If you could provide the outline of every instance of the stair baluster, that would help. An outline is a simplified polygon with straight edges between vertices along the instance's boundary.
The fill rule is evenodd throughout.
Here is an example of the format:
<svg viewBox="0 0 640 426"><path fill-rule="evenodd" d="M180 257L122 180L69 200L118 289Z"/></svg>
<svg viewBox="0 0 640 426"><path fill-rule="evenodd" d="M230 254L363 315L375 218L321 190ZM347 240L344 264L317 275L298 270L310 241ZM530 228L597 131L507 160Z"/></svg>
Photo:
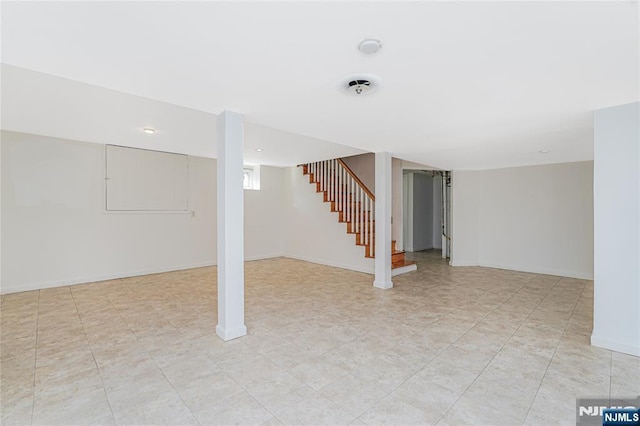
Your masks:
<svg viewBox="0 0 640 426"><path fill-rule="evenodd" d="M323 199L327 202L331 203L332 211L338 212L340 221L346 223L348 232L355 235L357 244L365 248L365 256L374 257L375 230L374 225L374 196L340 158L329 160L309 163L303 166L304 173L310 176L310 182L316 186L316 190L323 193Z"/></svg>

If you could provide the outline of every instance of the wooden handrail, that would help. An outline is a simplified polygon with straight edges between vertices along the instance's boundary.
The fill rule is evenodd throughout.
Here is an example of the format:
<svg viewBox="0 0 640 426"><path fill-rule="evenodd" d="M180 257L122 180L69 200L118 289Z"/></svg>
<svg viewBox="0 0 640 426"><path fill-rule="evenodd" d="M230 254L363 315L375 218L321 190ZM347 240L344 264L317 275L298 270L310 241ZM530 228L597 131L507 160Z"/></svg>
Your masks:
<svg viewBox="0 0 640 426"><path fill-rule="evenodd" d="M363 189L368 196L374 201L375 201L375 196L367 187L355 174L347 165L343 160L338 158L337 160L347 172Z"/></svg>

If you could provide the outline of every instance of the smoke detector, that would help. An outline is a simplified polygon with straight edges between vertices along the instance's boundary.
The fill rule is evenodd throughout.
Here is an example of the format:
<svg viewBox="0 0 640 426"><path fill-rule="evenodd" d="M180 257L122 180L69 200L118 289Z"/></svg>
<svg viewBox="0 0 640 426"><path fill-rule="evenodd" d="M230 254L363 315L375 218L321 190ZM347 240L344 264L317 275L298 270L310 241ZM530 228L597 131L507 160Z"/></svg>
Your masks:
<svg viewBox="0 0 640 426"><path fill-rule="evenodd" d="M349 94L358 97L367 95L372 93L376 90L380 83L379 78L370 74L353 74L345 77L341 83L341 88Z"/></svg>

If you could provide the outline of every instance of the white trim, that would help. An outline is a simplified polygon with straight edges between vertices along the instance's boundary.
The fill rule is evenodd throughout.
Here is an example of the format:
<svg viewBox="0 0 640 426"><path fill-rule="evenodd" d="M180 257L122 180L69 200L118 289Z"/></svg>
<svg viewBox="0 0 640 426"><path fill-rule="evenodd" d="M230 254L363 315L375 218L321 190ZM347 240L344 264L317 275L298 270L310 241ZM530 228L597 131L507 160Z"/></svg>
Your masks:
<svg viewBox="0 0 640 426"><path fill-rule="evenodd" d="M231 340L247 335L247 329L245 325L229 330L224 329L219 323L216 327L216 333L223 341L227 341Z"/></svg>
<svg viewBox="0 0 640 426"><path fill-rule="evenodd" d="M499 269L503 269L521 272L525 272L544 275L550 275L571 278L587 280L593 280L593 274L586 274L582 272L573 271L542 268L530 267L526 266L510 265L499 264L483 263L482 262L477 266Z"/></svg>
<svg viewBox="0 0 640 426"><path fill-rule="evenodd" d="M191 264L162 268L157 268L95 276L79 277L68 279L61 279L49 281L25 284L18 286L2 286L0 293L5 294L36 290L80 284L84 284L110 280L146 275L168 272L212 266L217 265L212 261L200 262Z"/></svg>
<svg viewBox="0 0 640 426"><path fill-rule="evenodd" d="M593 274L590 275L575 271L561 270L542 268L535 268L524 266L486 263L482 263L467 261L458 261L453 259L448 263L454 267L468 267L470 266L509 270L509 271L524 272L543 275L550 275L571 278L586 280L593 280Z"/></svg>
<svg viewBox="0 0 640 426"><path fill-rule="evenodd" d="M392 276L395 276L403 274L417 270L417 265L415 264L410 264L412 265L408 265L397 268L392 269Z"/></svg>
<svg viewBox="0 0 640 426"><path fill-rule="evenodd" d="M118 279L169 272L206 267L217 266L216 261L209 261L171 267L140 270L136 271L78 278L64 279L25 284L20 286L1 286L0 290L0 294L7 294L44 289L81 284L85 284ZM248 257L244 261L253 261L283 257L288 257L283 254L276 254L274 255L263 255Z"/></svg>
<svg viewBox="0 0 640 426"><path fill-rule="evenodd" d="M132 214L136 215L143 214L187 214L195 215L195 211L191 210L102 210L101 214L109 215L128 214Z"/></svg>
<svg viewBox="0 0 640 426"><path fill-rule="evenodd" d="M160 273L205 267L216 266L216 262L210 261L171 267L140 270L114 274L57 280L34 283L18 286L1 286L0 294L6 294L72 285L81 284ZM320 259L315 259L283 253L245 257L245 261L253 261L283 257L359 272L370 274L374 274L374 265L369 269L358 266L327 261ZM450 261L450 266L459 267L475 266L509 270L515 271L580 279L593 280L593 277L566 271L556 271L542 269L534 270L530 269L509 267L502 265L479 264L471 262ZM404 273L405 267L393 269L391 274L395 276ZM603 339L596 339L602 342Z"/></svg>
<svg viewBox="0 0 640 426"><path fill-rule="evenodd" d="M450 266L457 267L480 266L477 262L467 261L460 261L452 259L451 259L449 263Z"/></svg>
<svg viewBox="0 0 640 426"><path fill-rule="evenodd" d="M393 282L391 281L378 281L374 280L373 285L374 288L381 289L389 289L393 288Z"/></svg>
<svg viewBox="0 0 640 426"><path fill-rule="evenodd" d="M315 259L309 258L302 256L298 256L287 254L282 257L284 257L304 261L311 263L319 264L327 266L335 267L348 270L370 274L374 274L374 270L373 259L370 259L372 264L370 268L365 268L358 266L343 264L335 262L328 261L320 259Z"/></svg>
<svg viewBox="0 0 640 426"><path fill-rule="evenodd" d="M281 253L277 254L273 254L261 255L246 257L245 255L245 262L251 261L255 261L269 259L285 257L287 257L284 253Z"/></svg>
<svg viewBox="0 0 640 426"><path fill-rule="evenodd" d="M596 336L592 334L591 339L591 345L618 352L629 354L635 356L640 356L640 346L631 345L625 342L620 342L612 340L607 338L603 338Z"/></svg>

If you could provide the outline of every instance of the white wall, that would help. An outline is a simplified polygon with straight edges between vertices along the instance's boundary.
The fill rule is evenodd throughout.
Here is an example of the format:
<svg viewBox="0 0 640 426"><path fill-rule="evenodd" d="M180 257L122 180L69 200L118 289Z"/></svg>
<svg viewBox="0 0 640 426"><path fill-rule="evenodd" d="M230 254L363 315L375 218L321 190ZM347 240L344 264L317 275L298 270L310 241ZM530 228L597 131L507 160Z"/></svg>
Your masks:
<svg viewBox="0 0 640 426"><path fill-rule="evenodd" d="M479 262L479 200L482 187L480 180L483 172L475 171L452 171L451 204L451 258L450 262L452 266L477 266Z"/></svg>
<svg viewBox="0 0 640 426"><path fill-rule="evenodd" d="M408 173L403 175L403 202L402 200L403 208L403 233L402 231L404 245L403 246L404 250L412 252L413 250L413 179L412 174Z"/></svg>
<svg viewBox="0 0 640 426"><path fill-rule="evenodd" d="M338 213L330 211L330 203L323 202L323 195L315 191L315 185L310 184L308 176L302 175L302 169L298 167L293 167L285 170L285 204L286 208L285 219L286 226L284 248L285 256L317 263L350 269L363 272L374 273L374 259L364 258L365 248L355 244L355 236L346 232L347 227L345 223L338 223Z"/></svg>
<svg viewBox="0 0 640 426"><path fill-rule="evenodd" d="M593 345L640 356L640 131L640 102L597 110L594 117L594 192L595 236L594 325L591 341Z"/></svg>
<svg viewBox="0 0 640 426"><path fill-rule="evenodd" d="M549 165L478 171L455 171L453 177L453 242L452 265L477 265L589 279L593 278L593 162L580 162Z"/></svg>
<svg viewBox="0 0 640 426"><path fill-rule="evenodd" d="M104 145L2 131L1 145L2 159L1 227L2 259L1 293L5 293L215 264L216 255L216 160L196 157L189 157L189 174L190 208L195 215L180 213L107 213L104 208ZM278 256L283 253L283 243L281 214L284 190L281 185L284 170L265 167L263 171L262 183L264 190L245 194L245 247L247 259Z"/></svg>
<svg viewBox="0 0 640 426"><path fill-rule="evenodd" d="M260 190L244 190L244 208L245 260L251 260L284 256L284 232L285 192L286 178L288 169L262 166L260 170Z"/></svg>
<svg viewBox="0 0 640 426"><path fill-rule="evenodd" d="M403 171L403 160L392 158L392 239L396 241L396 248L401 251L404 247L403 234ZM371 153L364 154L341 158L345 163L365 185L371 192L375 194L375 154Z"/></svg>
<svg viewBox="0 0 640 426"><path fill-rule="evenodd" d="M375 194L375 154L371 153L367 153L343 158L342 159L345 163L364 184L371 192Z"/></svg>
<svg viewBox="0 0 640 426"><path fill-rule="evenodd" d="M403 179L402 160L394 158L392 158L392 240L396 240L396 250L403 250L404 245L403 236Z"/></svg>
<svg viewBox="0 0 640 426"><path fill-rule="evenodd" d="M3 199L2 194L4 193L3 184L5 180L3 177L4 173L1 172L4 168L2 161L3 161L2 148L2 135L0 132L0 295L2 292L2 288L3 266L2 268L3 260L2 250L3 240L2 236L3 222Z"/></svg>

